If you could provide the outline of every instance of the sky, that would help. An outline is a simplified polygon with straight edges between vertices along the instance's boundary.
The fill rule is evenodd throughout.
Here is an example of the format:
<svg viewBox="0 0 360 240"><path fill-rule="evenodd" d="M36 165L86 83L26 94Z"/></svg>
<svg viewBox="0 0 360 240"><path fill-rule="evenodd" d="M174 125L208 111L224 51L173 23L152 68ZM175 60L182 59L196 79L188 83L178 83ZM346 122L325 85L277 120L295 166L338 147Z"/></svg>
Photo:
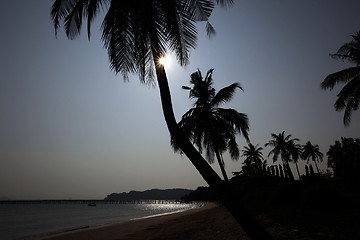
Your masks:
<svg viewBox="0 0 360 240"><path fill-rule="evenodd" d="M100 39L101 17L94 23L92 39L88 41L85 30L77 40L68 40L62 30L56 39L50 17L51 1L4 0L0 12L0 178L0 197L5 196L12 199L101 199L114 192L123 192L156 188L194 188L207 185L187 158L173 152L169 143L169 135L162 113L158 88L141 84L135 74L125 83L122 76L111 71L106 51ZM215 9L210 19L218 34L210 39L206 36L204 24L199 24L198 46L191 51L190 65L181 68L170 53L171 64L166 66L175 113L178 120L193 105L186 92L180 87L189 84L190 75L198 69L204 73L214 67L214 86L217 90L238 81L245 90L237 92L232 101L225 106L248 115L250 123L250 138L252 143L263 147L270 139L271 132L277 134L284 131L304 144L308 140L320 146L320 150L325 154L333 143L343 137L360 137L360 111L353 113L351 125L345 128L342 122L343 112L336 112L333 107L340 85L331 92L320 89L320 84L327 75L352 65L332 59L328 54L335 53L341 45L351 40L350 35L360 30L359 0L313 0L295 1L283 0L261 1L237 1L231 9ZM232 172L241 170L242 158L234 162L225 154L226 169L230 177ZM239 135L238 143L242 150L247 142ZM271 149L267 147L263 152L265 159ZM326 169L326 157L320 167ZM213 168L219 173L218 166L213 164ZM271 156L267 161L272 164Z"/></svg>

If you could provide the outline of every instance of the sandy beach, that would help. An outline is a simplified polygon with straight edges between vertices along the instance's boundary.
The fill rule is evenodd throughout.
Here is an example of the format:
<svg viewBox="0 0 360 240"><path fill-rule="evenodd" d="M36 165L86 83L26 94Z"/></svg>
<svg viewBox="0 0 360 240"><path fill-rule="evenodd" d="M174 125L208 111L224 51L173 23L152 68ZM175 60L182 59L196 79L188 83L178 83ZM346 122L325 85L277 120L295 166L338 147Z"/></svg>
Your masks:
<svg viewBox="0 0 360 240"><path fill-rule="evenodd" d="M202 207L182 212L165 215L133 220L122 223L95 228L72 231L56 235L40 238L43 240L115 240L139 240L164 239L175 240L179 239L210 240L214 239L221 240L233 240L238 239L245 240L249 239L239 225L235 221L230 214L225 208L212 203L209 203Z"/></svg>
<svg viewBox="0 0 360 240"><path fill-rule="evenodd" d="M239 225L230 214L225 207L213 203L209 203L201 207L181 212L164 215L132 220L116 224L72 230L57 234L39 236L35 238L26 238L26 240L185 240L248 240L250 239ZM273 206L269 211L261 210L254 214L264 228L277 240L308 240L341 239L346 240L359 239L359 233L357 229L358 211L348 211L344 210L328 211L320 210L314 213L314 209L302 208L294 208L290 207L284 208Z"/></svg>

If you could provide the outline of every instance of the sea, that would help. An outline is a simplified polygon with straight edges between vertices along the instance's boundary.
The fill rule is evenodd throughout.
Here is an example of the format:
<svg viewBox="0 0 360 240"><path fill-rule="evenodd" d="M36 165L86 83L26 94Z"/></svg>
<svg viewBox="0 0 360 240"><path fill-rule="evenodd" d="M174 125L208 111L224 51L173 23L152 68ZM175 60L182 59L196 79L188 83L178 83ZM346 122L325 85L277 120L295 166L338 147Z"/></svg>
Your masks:
<svg viewBox="0 0 360 240"><path fill-rule="evenodd" d="M136 202L118 202L96 201L95 206L90 206L88 201L23 201L19 202L0 202L0 239L3 240L37 239L47 235L82 229L123 222L128 220L188 210L193 208L198 207L198 203L186 203L163 201L134 203Z"/></svg>

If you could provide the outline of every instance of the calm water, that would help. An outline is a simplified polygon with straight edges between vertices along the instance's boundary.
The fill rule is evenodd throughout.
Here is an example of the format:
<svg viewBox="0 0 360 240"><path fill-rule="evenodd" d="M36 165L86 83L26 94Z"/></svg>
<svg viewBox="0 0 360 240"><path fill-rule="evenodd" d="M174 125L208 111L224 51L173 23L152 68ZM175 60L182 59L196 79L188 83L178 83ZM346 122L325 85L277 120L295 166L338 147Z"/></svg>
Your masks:
<svg viewBox="0 0 360 240"><path fill-rule="evenodd" d="M99 203L94 207L90 207L86 204L77 203L55 204L44 203L32 204L20 204L0 204L0 240L27 239L26 236L34 236L45 233L60 232L72 229L95 226L124 221L131 219L177 211L182 210L186 210L197 206L193 204L117 204Z"/></svg>

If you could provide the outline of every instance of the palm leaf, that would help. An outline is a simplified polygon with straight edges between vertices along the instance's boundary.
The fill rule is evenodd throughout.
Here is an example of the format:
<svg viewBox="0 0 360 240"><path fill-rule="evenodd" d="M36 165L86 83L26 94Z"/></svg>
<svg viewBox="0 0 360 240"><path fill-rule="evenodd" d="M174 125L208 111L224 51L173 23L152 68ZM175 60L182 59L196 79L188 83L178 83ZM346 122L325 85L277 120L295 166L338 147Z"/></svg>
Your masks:
<svg viewBox="0 0 360 240"><path fill-rule="evenodd" d="M189 60L189 54L191 49L196 47L197 39L197 32L196 27L193 21L185 15L177 14L173 11L172 14L165 15L165 25L166 29L164 32L168 31L170 33L166 36L165 41L169 45L170 50L175 51L177 59L180 65L184 66L188 64ZM172 11L166 11L171 12Z"/></svg>
<svg viewBox="0 0 360 240"><path fill-rule="evenodd" d="M238 132L242 134L246 140L247 141L249 141L248 133L249 129L249 121L247 115L243 113L240 113L234 109L231 109L217 108L215 112L217 116L221 119L221 121L226 123L230 128L234 129Z"/></svg>
<svg viewBox="0 0 360 240"><path fill-rule="evenodd" d="M336 54L331 54L330 56L336 59L339 59L345 61L351 62L357 65L359 65L360 63L360 31L356 32L355 35L351 35L351 36L353 39L351 42L347 43L346 43L340 47Z"/></svg>
<svg viewBox="0 0 360 240"><path fill-rule="evenodd" d="M51 15L54 26L55 31L55 35L57 35L58 30L60 27L60 22L69 15L70 11L71 13L78 0L55 0L51 8Z"/></svg>
<svg viewBox="0 0 360 240"><path fill-rule="evenodd" d="M243 90L243 89L239 83L233 83L227 87L223 88L220 90L218 92L214 97L211 102L211 103L213 106L217 106L227 102L231 101L232 98L237 88Z"/></svg>
<svg viewBox="0 0 360 240"><path fill-rule="evenodd" d="M182 89L187 90L191 90L191 87L186 86L182 86Z"/></svg>
<svg viewBox="0 0 360 240"><path fill-rule="evenodd" d="M233 5L234 4L234 0L216 0L215 2L221 6L224 7L229 7Z"/></svg>
<svg viewBox="0 0 360 240"><path fill-rule="evenodd" d="M87 16L87 30L88 38L90 41L91 31L91 26L92 22L98 13L100 9L100 7L104 7L104 5L106 5L110 4L109 0L88 0L88 4L86 12Z"/></svg>
<svg viewBox="0 0 360 240"><path fill-rule="evenodd" d="M101 27L102 31L102 39L104 43L105 48L107 48L110 61L111 68L116 72L122 72L126 79L128 73L136 72L136 62L137 64L135 49L135 37L133 33L132 28L130 14L122 11L118 1L112 1L108 11L105 17Z"/></svg>
<svg viewBox="0 0 360 240"><path fill-rule="evenodd" d="M193 21L207 21L211 14L214 7L214 4L212 0L185 0L179 2L184 2L184 8L185 12L190 13L189 16Z"/></svg>
<svg viewBox="0 0 360 240"><path fill-rule="evenodd" d="M75 3L74 1L72 9L66 17L65 16L64 26L66 34L69 39L73 39L77 37L80 33L82 24L82 20L84 11L84 5L85 5L87 1L85 0L79 0Z"/></svg>
<svg viewBox="0 0 360 240"><path fill-rule="evenodd" d="M349 125L351 121L351 117L352 111L355 111L359 109L360 93L360 77L355 77L349 82L344 86L337 96L338 96L338 98L335 103L334 106L336 110L336 111L340 111L344 109L345 108L343 120L343 122L345 126L349 126Z"/></svg>
<svg viewBox="0 0 360 240"><path fill-rule="evenodd" d="M360 75L360 67L356 66L358 67L353 67L342 70L334 73L327 76L321 84L321 88L325 90L328 89L332 90L336 84L343 82L347 82L351 79L355 77Z"/></svg>
<svg viewBox="0 0 360 240"><path fill-rule="evenodd" d="M209 21L208 21L206 25L206 28L207 36L210 38L216 35L216 31L215 29Z"/></svg>
<svg viewBox="0 0 360 240"><path fill-rule="evenodd" d="M230 155L233 160L238 160L238 159L240 155L240 153L238 145L235 139L233 138L231 138L228 142L228 147Z"/></svg>

